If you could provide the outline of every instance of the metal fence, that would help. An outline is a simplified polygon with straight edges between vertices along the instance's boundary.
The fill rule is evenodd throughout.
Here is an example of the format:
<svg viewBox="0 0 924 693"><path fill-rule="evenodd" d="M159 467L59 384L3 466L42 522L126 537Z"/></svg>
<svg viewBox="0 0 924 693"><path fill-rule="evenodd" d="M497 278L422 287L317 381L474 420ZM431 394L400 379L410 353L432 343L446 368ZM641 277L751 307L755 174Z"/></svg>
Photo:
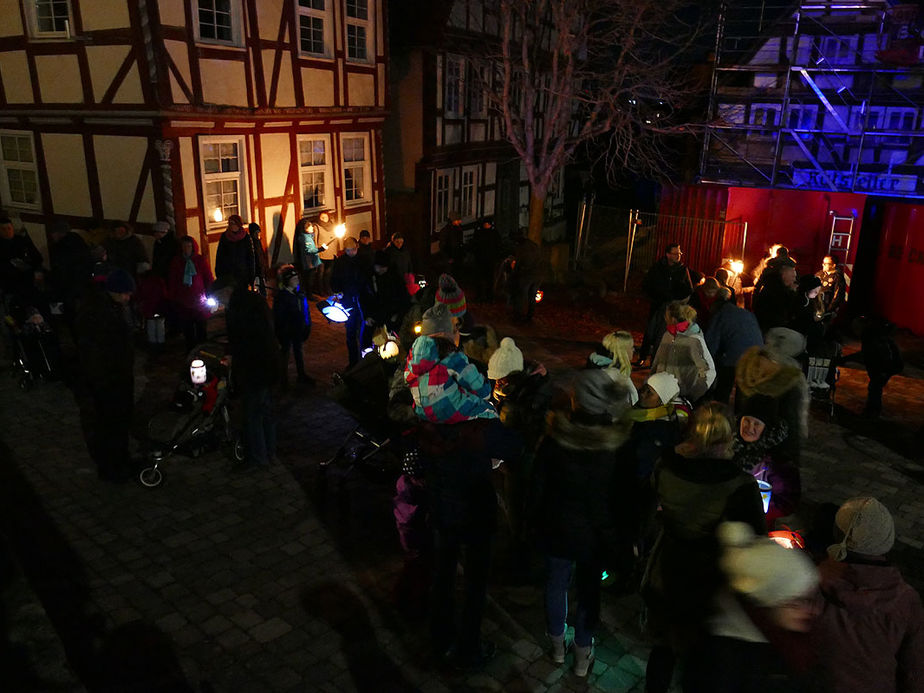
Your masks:
<svg viewBox="0 0 924 693"><path fill-rule="evenodd" d="M684 253L684 261L687 266L708 275L721 265L724 258L737 259L743 257L747 239L747 221L727 221L676 216L609 207L590 203L581 206L573 259L575 267L602 266L622 267L623 292L628 288L630 275L644 272L663 255L668 243L679 243Z"/></svg>

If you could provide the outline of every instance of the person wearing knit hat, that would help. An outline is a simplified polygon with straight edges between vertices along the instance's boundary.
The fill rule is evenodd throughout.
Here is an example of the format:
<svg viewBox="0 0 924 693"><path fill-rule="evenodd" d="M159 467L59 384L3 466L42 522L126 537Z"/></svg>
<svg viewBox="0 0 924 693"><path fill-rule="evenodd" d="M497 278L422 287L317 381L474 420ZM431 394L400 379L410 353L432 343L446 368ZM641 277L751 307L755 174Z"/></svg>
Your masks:
<svg viewBox="0 0 924 693"><path fill-rule="evenodd" d="M718 691L736 691L803 690L804 678L810 674L808 639L814 616L811 601L819 581L818 572L809 557L802 551L787 549L765 536L756 536L747 524L727 521L718 527L717 534L722 550L719 564L728 586L716 592L714 612L707 622L707 634L696 641L686 660L684 690L699 693Z"/></svg>
<svg viewBox="0 0 924 693"><path fill-rule="evenodd" d="M439 277L436 295L436 301L447 305L453 318L461 318L465 315L467 307L464 293L454 278L450 275L444 273Z"/></svg>
<svg viewBox="0 0 924 693"><path fill-rule="evenodd" d="M924 690L924 607L917 591L906 583L898 569L885 558L895 540L895 529L891 514L881 502L871 497L854 497L845 502L836 513L835 530L843 535L842 541L828 548L829 557L820 564L821 586L820 612L813 630L813 646L817 653L818 683L813 689L848 693L875 692L901 693Z"/></svg>
<svg viewBox="0 0 924 693"><path fill-rule="evenodd" d="M455 329L451 314L447 306L441 303L437 303L423 313L421 325L421 335L433 337L441 337L458 342L458 333Z"/></svg>
<svg viewBox="0 0 924 693"><path fill-rule="evenodd" d="M253 282L257 272L256 259L251 238L239 214L233 214L228 217L227 227L220 237L215 258L214 270L216 278L233 277L235 283L244 283L249 285Z"/></svg>
<svg viewBox="0 0 924 693"><path fill-rule="evenodd" d="M659 401L659 405L666 405L671 403L680 393L679 385L676 378L673 374L665 372L651 374L646 383L657 396Z"/></svg>
<svg viewBox="0 0 924 693"><path fill-rule="evenodd" d="M501 342L498 349L493 353L488 362L488 378L492 380L499 380L505 378L512 373L522 371L524 367L524 360L522 352L516 345L512 338L506 337Z"/></svg>
<svg viewBox="0 0 924 693"><path fill-rule="evenodd" d="M136 285L134 278L125 270L121 268L116 268L107 275L105 282L106 291L113 295L113 299L126 305L131 295L135 291Z"/></svg>

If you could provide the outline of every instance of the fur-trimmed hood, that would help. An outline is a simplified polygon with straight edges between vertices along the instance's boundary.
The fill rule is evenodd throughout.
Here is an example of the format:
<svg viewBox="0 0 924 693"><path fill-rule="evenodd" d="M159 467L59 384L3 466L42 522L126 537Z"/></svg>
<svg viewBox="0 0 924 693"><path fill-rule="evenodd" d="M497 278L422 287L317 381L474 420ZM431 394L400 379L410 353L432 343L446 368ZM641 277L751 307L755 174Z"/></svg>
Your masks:
<svg viewBox="0 0 924 693"><path fill-rule="evenodd" d="M777 398L794 387L801 387L804 377L800 369L790 365L768 358L760 347L752 347L742 355L736 366L736 381L743 394L749 397L757 393Z"/></svg>
<svg viewBox="0 0 924 693"><path fill-rule="evenodd" d="M547 435L553 439L561 446L573 450L605 450L616 451L628 440L632 424L620 421L611 424L593 425L582 423L577 423L571 420L567 412L559 411L551 411L547 416Z"/></svg>

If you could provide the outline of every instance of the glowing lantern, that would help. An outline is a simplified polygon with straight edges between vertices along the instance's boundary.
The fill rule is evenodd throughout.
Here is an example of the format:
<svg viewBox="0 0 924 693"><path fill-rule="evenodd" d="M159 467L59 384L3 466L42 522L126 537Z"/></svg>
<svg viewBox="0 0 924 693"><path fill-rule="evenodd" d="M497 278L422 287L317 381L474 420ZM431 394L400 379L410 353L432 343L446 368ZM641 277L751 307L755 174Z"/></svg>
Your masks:
<svg viewBox="0 0 924 693"><path fill-rule="evenodd" d="M339 301L340 295L332 295L326 299L318 302L315 306L327 320L332 323L345 323L349 318L351 309L344 307Z"/></svg>
<svg viewBox="0 0 924 693"><path fill-rule="evenodd" d="M788 549L805 549L805 541L799 533L786 528L785 530L777 530L769 532L768 536L777 543Z"/></svg>
<svg viewBox="0 0 924 693"><path fill-rule="evenodd" d="M732 270L736 275L742 273L744 268L744 263L740 260L733 260L730 264Z"/></svg>
<svg viewBox="0 0 924 693"><path fill-rule="evenodd" d="M199 359L194 359L190 365L190 374L191 382L196 385L201 385L205 383L207 379L207 369L203 360Z"/></svg>
<svg viewBox="0 0 924 693"><path fill-rule="evenodd" d="M418 323L414 325L414 332L416 335L420 335L422 331L422 323Z"/></svg>
<svg viewBox="0 0 924 693"><path fill-rule="evenodd" d="M334 234L338 239L342 239L346 233L346 229L345 224L337 224L334 228Z"/></svg>
<svg viewBox="0 0 924 693"><path fill-rule="evenodd" d="M541 290L537 290L535 296L535 302L538 303L542 301L544 296L544 292Z"/></svg>
<svg viewBox="0 0 924 693"><path fill-rule="evenodd" d="M398 343L392 340L387 340L379 349L379 354L382 359L392 358L398 356L399 348Z"/></svg>
<svg viewBox="0 0 924 693"><path fill-rule="evenodd" d="M757 479L757 481L763 505L765 515L769 511L769 506L772 495L772 487L770 483L766 481Z"/></svg>
<svg viewBox="0 0 924 693"><path fill-rule="evenodd" d="M222 222L224 218L223 216L223 212L221 208L216 208L213 213L213 220L218 223Z"/></svg>

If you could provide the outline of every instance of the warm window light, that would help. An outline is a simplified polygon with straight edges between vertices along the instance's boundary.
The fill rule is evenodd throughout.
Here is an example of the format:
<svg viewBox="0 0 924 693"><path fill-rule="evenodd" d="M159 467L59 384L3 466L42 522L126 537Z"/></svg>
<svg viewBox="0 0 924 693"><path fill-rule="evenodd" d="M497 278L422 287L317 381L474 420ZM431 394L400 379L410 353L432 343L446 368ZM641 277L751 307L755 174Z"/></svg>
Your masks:
<svg viewBox="0 0 924 693"><path fill-rule="evenodd" d="M346 233L346 229L345 224L341 224L336 225L334 229L334 233L337 238L340 239L344 237Z"/></svg>
<svg viewBox="0 0 924 693"><path fill-rule="evenodd" d="M221 208L216 208L213 213L213 220L216 222L222 222L224 217L223 218L223 213Z"/></svg>
<svg viewBox="0 0 924 693"><path fill-rule="evenodd" d="M744 267L744 263L740 260L733 260L730 264L731 270L736 274L742 274Z"/></svg>

